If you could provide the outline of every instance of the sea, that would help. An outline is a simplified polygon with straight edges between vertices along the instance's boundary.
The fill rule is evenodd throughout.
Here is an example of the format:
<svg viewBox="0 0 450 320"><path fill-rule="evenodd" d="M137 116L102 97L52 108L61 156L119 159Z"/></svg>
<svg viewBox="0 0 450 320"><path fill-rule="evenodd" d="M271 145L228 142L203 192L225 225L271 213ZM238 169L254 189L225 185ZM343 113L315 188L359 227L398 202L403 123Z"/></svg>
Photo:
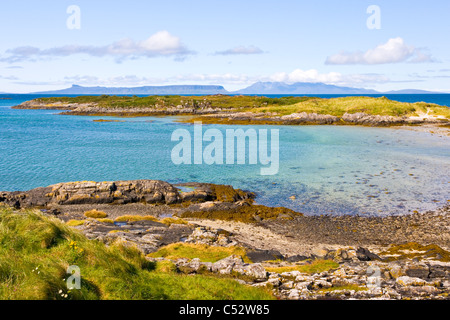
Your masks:
<svg viewBox="0 0 450 320"><path fill-rule="evenodd" d="M279 169L276 175L261 175L259 164L176 164L172 160L171 153L178 141L172 141L172 133L178 129L192 130L192 124L180 123L178 117L150 117L126 118L62 115L56 110L18 110L10 107L44 95L20 95L2 94L0 98L0 191L21 191L62 182L77 181L110 181L140 179L154 179L167 181L171 183L202 182L232 185L233 187L256 192L256 203L271 206L283 206L310 215L350 215L373 216L399 215L436 209L449 203L450 196L450 138L417 130L352 126L269 126L203 125L203 130L216 129L225 134L227 129L277 129L279 133ZM415 102L422 101L450 106L450 94L403 94L385 96L390 99L405 102ZM327 98L345 95L314 95ZM120 120L109 122L95 122L101 120Z"/></svg>

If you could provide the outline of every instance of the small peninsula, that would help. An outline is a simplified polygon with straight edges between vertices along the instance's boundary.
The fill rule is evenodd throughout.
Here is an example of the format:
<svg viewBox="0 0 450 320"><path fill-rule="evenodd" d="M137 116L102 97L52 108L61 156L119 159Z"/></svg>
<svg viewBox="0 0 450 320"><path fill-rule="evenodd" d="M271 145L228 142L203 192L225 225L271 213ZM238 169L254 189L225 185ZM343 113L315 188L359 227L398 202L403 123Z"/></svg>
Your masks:
<svg viewBox="0 0 450 320"><path fill-rule="evenodd" d="M385 126L431 124L442 126L448 126L450 122L450 107L425 102L407 103L395 101L382 97L353 96L327 99L315 97L285 97L273 98L261 96L251 96L241 95L237 96L217 94L204 96L115 96L107 95L91 96L39 98L28 101L12 108L19 109L40 109L63 110L62 114L71 115L104 116L134 117L145 116L189 116L182 120L187 122L200 121L206 123L229 124L243 124L305 125L312 124Z"/></svg>

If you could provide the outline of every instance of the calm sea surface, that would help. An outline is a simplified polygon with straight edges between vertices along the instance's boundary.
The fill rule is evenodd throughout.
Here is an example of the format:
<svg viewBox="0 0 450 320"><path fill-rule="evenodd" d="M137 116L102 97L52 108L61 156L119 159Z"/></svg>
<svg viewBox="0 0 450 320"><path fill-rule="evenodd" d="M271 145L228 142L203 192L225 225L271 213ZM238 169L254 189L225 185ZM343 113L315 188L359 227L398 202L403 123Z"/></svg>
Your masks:
<svg viewBox="0 0 450 320"><path fill-rule="evenodd" d="M92 122L96 119L119 119L110 117L65 116L50 110L12 110L12 106L39 96L33 95L0 95L0 191L26 190L61 182L85 180L102 181L138 179L158 179L174 183L194 181L227 184L257 192L257 203L273 206L283 206L309 214L346 214L377 215L400 214L437 208L446 204L450 194L450 139L412 130L339 126L252 126L255 129L279 129L280 139L280 163L279 174L272 176L260 176L261 165L174 165L171 160L171 150L177 143L171 141L171 134L175 129L184 128L192 132L192 125L177 123L175 117L153 117L120 119L125 122ZM390 99L408 102L424 101L450 106L450 94L436 95L386 95ZM232 126L205 125L203 129L216 128L225 134L225 129L239 128L247 129L251 126ZM338 95L319 95L323 97L334 97Z"/></svg>

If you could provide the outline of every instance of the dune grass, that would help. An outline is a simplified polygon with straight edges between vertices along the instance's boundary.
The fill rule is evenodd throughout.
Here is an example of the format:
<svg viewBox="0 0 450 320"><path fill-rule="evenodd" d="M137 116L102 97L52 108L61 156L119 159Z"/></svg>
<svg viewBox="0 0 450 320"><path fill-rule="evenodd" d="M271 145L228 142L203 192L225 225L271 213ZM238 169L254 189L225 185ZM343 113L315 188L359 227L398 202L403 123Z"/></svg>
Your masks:
<svg viewBox="0 0 450 320"><path fill-rule="evenodd" d="M57 219L45 216L38 211L17 211L7 208L0 208L0 299L42 299L49 300L72 299L120 299L124 300L139 299L236 299L250 300L273 299L267 291L242 285L233 280L216 278L211 276L188 276L175 273L173 268L148 261L138 249L125 243L117 242L107 246L99 241L89 240L77 231L69 227ZM81 289L69 290L66 284L67 268L73 265L79 266L81 275Z"/></svg>
<svg viewBox="0 0 450 320"><path fill-rule="evenodd" d="M421 102L415 103L407 103L390 100L384 97L375 98L371 97L349 96L351 97L344 97L327 99L317 98L309 99L292 105L270 106L259 108L255 108L249 111L256 112L274 112L280 115L288 115L294 113L306 112L307 113L327 114L340 117L347 113L356 113L360 112L372 115L397 116L416 116L420 113L426 113L429 108L431 115L442 115L450 120L450 108L443 106Z"/></svg>

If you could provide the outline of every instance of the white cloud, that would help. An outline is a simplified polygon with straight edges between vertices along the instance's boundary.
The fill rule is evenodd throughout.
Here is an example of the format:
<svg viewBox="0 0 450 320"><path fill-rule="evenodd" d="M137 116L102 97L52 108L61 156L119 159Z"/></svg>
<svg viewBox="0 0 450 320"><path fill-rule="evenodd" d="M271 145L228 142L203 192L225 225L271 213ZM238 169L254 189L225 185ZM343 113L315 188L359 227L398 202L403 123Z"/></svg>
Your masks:
<svg viewBox="0 0 450 320"><path fill-rule="evenodd" d="M305 70L297 69L289 73L283 72L273 74L269 78L270 81L290 83L301 82L321 83L339 85L357 85L371 83L377 83L388 82L390 78L377 74L354 74L344 75L337 72L321 73L315 69Z"/></svg>
<svg viewBox="0 0 450 320"><path fill-rule="evenodd" d="M227 73L223 74L194 74L180 75L168 79L169 81L186 82L203 82L220 84L225 83L229 84L230 83L240 83L244 84L255 80L254 78L247 75L241 74L236 74Z"/></svg>
<svg viewBox="0 0 450 320"><path fill-rule="evenodd" d="M379 45L373 49L370 49L365 52L358 51L356 52L343 52L327 57L325 64L341 65L364 64L369 65L407 62L418 63L429 62L433 62L434 60L431 56L424 53L419 49L413 46L407 45L401 37L389 39L386 43Z"/></svg>
<svg viewBox="0 0 450 320"><path fill-rule="evenodd" d="M159 31L151 36L147 39L142 41L135 41L128 38L120 40L108 45L102 46L68 45L46 49L40 49L36 47L28 46L19 47L7 50L7 56L0 57L0 61L12 63L22 61L56 57L63 57L80 54L84 54L97 57L101 57L110 56L116 58L117 63L126 59L133 59L141 57L148 57L146 58L165 56L174 56L178 58L194 53L186 48L178 37L172 35L167 31Z"/></svg>
<svg viewBox="0 0 450 320"><path fill-rule="evenodd" d="M217 55L242 55L261 54L265 52L259 48L255 46L249 46L247 47L243 46L239 46L233 48L222 51L218 51L214 54Z"/></svg>

